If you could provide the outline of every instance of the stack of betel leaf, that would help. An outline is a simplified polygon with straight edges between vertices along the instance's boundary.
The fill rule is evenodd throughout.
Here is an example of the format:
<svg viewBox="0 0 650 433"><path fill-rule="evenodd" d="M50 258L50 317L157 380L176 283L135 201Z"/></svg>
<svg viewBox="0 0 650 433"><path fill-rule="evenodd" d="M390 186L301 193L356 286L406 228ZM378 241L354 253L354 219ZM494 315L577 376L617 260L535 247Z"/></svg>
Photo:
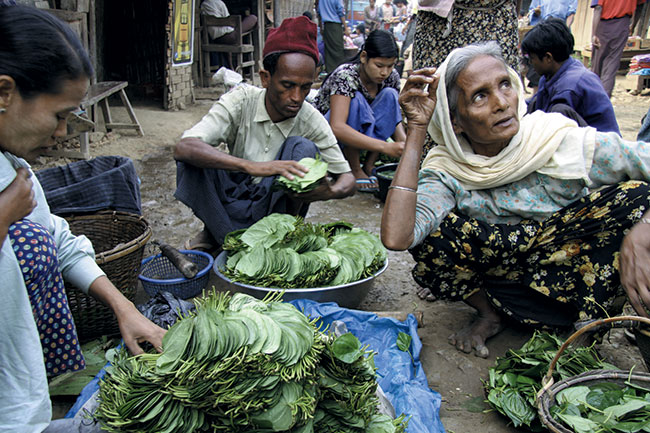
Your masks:
<svg viewBox="0 0 650 433"><path fill-rule="evenodd" d="M308 170L303 177L294 175L292 179L282 176L278 176L276 180L280 186L288 190L298 193L302 193L310 191L317 187L322 179L327 175L328 164L319 157L316 158L306 157L297 162L304 166L309 169Z"/></svg>
<svg viewBox="0 0 650 433"><path fill-rule="evenodd" d="M406 425L404 416L394 419L378 413L377 387L373 356L351 333L337 338L316 330L315 324L290 304L282 303L277 294L261 300L242 294L231 295L213 292L200 300L196 311L180 320L170 328L163 340L163 353L150 353L129 357L124 348L117 353L100 385L99 404L96 414L104 429L113 432L255 432L328 433L332 432L369 433L405 432Z"/></svg>
<svg viewBox="0 0 650 433"><path fill-rule="evenodd" d="M225 238L223 249L228 252L228 259L222 273L233 281L259 287L296 288L305 288L328 287L350 283L374 275L385 263L387 255L386 250L377 236L344 222L325 224L313 224L305 222L302 218L284 214L272 214L255 223L251 227L229 233Z"/></svg>
<svg viewBox="0 0 650 433"><path fill-rule="evenodd" d="M543 376L547 373L550 364L559 349L564 342L561 338L547 332L535 331L534 335L519 350L509 349L505 356L497 358L495 367L490 368L488 381L484 383L490 405L500 413L511 419L515 427L524 426L533 431L543 431L544 429L538 417L536 398L537 394L542 387L541 382ZM593 346L585 347L579 347L569 346L562 354L557 363L553 374L553 378L555 382L592 370L607 369L616 369L616 367L601 360Z"/></svg>

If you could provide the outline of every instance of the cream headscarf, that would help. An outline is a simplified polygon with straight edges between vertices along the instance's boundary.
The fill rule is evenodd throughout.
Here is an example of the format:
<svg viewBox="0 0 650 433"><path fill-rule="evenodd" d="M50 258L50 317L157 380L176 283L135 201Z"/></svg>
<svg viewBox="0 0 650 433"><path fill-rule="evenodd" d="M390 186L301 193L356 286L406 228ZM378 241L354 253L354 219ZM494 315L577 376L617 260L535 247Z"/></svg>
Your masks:
<svg viewBox="0 0 650 433"><path fill-rule="evenodd" d="M519 106L520 130L497 156L489 157L475 154L466 138L461 134L457 136L454 132L449 111L445 77L448 62L461 48L452 51L438 70L440 77L437 93L437 103L431 120L428 127L428 131L434 141L439 144L430 150L422 165L422 169L430 169L446 172L460 182L463 187L468 190L490 189L517 181L536 171L560 179L584 179L587 184L593 156L596 130L590 127L581 128L573 121L558 113L546 113L538 111L524 117L526 110L522 83L515 71L507 66L513 86L519 97Z"/></svg>

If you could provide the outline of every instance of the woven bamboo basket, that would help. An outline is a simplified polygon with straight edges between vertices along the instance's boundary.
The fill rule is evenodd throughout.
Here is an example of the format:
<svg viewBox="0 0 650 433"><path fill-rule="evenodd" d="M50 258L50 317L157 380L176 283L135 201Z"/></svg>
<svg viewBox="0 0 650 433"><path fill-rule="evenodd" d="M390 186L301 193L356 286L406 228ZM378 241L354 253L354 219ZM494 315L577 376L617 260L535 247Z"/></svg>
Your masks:
<svg viewBox="0 0 650 433"><path fill-rule="evenodd" d="M551 407L555 405L556 395L561 391L572 386L581 385L587 386L591 383L613 382L623 386L626 381L648 388L650 384L650 373L616 370L592 370L554 383L552 375L558 360L566 348L582 334L595 328L606 326L618 322L615 326L637 328L642 324L650 325L650 319L636 316L619 316L595 321L580 329L570 336L560 348L551 362L548 371L542 380L542 388L537 395L537 403L540 419L547 429L555 433L575 433L560 422L554 419L550 412ZM646 359L643 353L645 363L649 364L650 360Z"/></svg>
<svg viewBox="0 0 650 433"><path fill-rule="evenodd" d="M96 255L96 262L115 286L132 302L135 298L137 281L145 245L152 236L152 229L143 217L135 214L115 211L103 211L89 215L65 217L73 234L87 236L93 245ZM117 322L112 310L93 298L74 288L69 288L66 284L66 290L70 308L74 319L79 339L83 342L105 335L110 336L120 334Z"/></svg>

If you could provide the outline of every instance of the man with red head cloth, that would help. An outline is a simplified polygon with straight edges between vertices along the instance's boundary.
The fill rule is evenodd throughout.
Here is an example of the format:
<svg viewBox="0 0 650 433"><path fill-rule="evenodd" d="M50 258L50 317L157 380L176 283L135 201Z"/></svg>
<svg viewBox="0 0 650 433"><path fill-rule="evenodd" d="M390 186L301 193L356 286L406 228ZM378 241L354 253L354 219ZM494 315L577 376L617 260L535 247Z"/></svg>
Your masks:
<svg viewBox="0 0 650 433"><path fill-rule="evenodd" d="M355 192L355 180L326 119L312 105L303 103L315 78L318 56L316 24L304 16L284 20L279 27L269 32L263 52L263 70L259 72L263 88L241 85L222 96L201 121L184 133L173 154L177 162L177 188L175 196L192 209L205 226L204 230L187 243L186 248L199 249L216 253L223 242L224 236L231 231L247 227L268 214L277 212L305 215L309 202L347 197ZM324 179L320 186L310 192L294 195L270 190L274 179L278 174L286 177L303 176L308 169L297 162L304 157L315 157L318 153L326 163L333 180ZM215 147L224 142L230 151L226 154Z"/></svg>

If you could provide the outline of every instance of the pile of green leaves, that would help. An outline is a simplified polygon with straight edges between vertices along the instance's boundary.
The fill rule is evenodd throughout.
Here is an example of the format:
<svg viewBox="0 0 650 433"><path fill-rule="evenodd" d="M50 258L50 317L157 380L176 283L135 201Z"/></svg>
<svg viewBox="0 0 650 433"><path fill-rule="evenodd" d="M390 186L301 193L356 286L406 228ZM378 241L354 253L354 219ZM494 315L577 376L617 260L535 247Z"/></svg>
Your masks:
<svg viewBox="0 0 650 433"><path fill-rule="evenodd" d="M306 157L297 162L304 166L309 169L308 170L303 177L295 176L291 180L284 176L278 176L276 180L279 185L285 189L298 193L302 193L310 191L316 188L320 182L327 174L328 164L319 157L318 155L317 158Z"/></svg>
<svg viewBox="0 0 650 433"><path fill-rule="evenodd" d="M359 340L353 335L348 333L337 338L331 345L327 345L322 355L318 373L318 385L320 392L320 397L315 415L315 423L320 427L316 430L323 433L354 432L376 431L381 432L403 431L404 415L395 420L377 413L377 401L375 395L377 387L373 357L374 354L361 347ZM383 424L383 429L378 428Z"/></svg>
<svg viewBox="0 0 650 433"><path fill-rule="evenodd" d="M541 380L548 370L550 363L564 341L555 335L545 332L536 331L532 337L519 350L509 349L505 356L497 358L494 367L490 368L488 381L484 383L490 405L500 413L511 419L515 427L525 426L534 431L542 431L543 427L537 415L535 396L542 387ZM617 367L600 360L593 346L587 347L577 347L569 346L562 354L557 363L552 376L556 382L594 369L613 369Z"/></svg>
<svg viewBox="0 0 650 433"><path fill-rule="evenodd" d="M99 403L96 415L105 430L113 432L269 432L305 433L342 431L356 433L403 433L405 428L403 417L394 420L377 415L376 378L372 355L350 333L336 339L316 329L315 324L290 304L282 303L277 294L261 300L242 294L230 295L213 292L198 302L197 310L172 326L163 338L163 353L150 353L129 357L125 349L117 352L100 386Z"/></svg>
<svg viewBox="0 0 650 433"><path fill-rule="evenodd" d="M561 421L578 433L605 432L650 432L650 389L644 389L627 381L627 386L610 382L604 382L586 386L573 386L559 392L556 396L556 404L550 410L553 417Z"/></svg>
<svg viewBox="0 0 650 433"><path fill-rule="evenodd" d="M283 214L272 214L263 218L248 228L229 233L225 238L223 249L229 253L223 274L233 281L260 287L295 288L326 287L350 283L371 276L384 265L387 255L386 250L377 236L359 228L353 228L349 223L315 224L307 223L301 218Z"/></svg>

